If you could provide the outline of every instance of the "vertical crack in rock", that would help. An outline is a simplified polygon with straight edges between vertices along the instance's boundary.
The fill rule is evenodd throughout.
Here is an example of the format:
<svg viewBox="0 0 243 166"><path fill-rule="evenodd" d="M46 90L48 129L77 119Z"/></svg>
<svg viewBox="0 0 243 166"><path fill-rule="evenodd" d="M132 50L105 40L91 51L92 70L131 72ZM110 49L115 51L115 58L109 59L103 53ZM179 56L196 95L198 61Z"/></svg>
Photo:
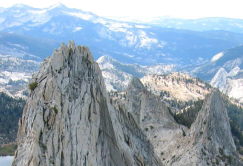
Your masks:
<svg viewBox="0 0 243 166"><path fill-rule="evenodd" d="M227 113L227 111L222 98L219 91L214 90L206 99L195 121L192 125L190 129L185 137L179 137L175 139L176 143L168 147L171 149L167 152L170 154L166 156L169 165L178 166L196 165L200 166L209 165L216 165L223 166L227 165L234 166L239 166L243 164L239 160L238 156L230 129L229 119Z"/></svg>
<svg viewBox="0 0 243 166"><path fill-rule="evenodd" d="M111 100L114 107L128 115L129 119L134 118L134 123L140 126L154 147L156 153L165 165L180 166L203 166L208 165L212 166L215 165L226 166L224 165L238 166L243 165L239 161L232 135L230 129L229 118L219 91L214 90L206 99L201 110L200 110L196 119L190 128L177 124L166 105L160 100L160 98L147 91L139 79L133 78L125 92L122 92L111 94ZM125 135L124 140L129 147L131 143L129 135ZM139 164L140 161L136 155L136 159Z"/></svg>
<svg viewBox="0 0 243 166"><path fill-rule="evenodd" d="M133 124L133 118L130 118L119 110L114 109L109 103L100 69L89 51L87 47L77 46L72 42L67 45L63 45L58 49L54 51L53 55L45 60L41 66L40 71L34 75L31 81L37 83L37 87L32 91L24 109L23 116L19 123L18 138L18 146L13 164L13 166L75 166L79 165L88 166L137 166L141 165L148 166L161 166L161 163L154 153L152 147L138 126ZM129 145L124 141L124 135L129 136Z"/></svg>

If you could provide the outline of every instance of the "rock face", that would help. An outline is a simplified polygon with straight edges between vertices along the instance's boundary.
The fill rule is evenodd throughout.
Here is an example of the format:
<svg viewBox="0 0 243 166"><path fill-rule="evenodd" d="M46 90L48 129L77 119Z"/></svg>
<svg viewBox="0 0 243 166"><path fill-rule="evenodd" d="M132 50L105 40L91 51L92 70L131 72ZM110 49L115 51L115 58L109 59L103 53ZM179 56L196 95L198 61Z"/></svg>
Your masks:
<svg viewBox="0 0 243 166"><path fill-rule="evenodd" d="M240 165L235 146L232 135L231 134L229 121L228 117L227 112L222 99L218 91L213 91L207 98L204 104L195 121L184 137L177 137L175 140L176 143L171 145L165 155L168 165L179 166L195 165L199 166L212 165L219 165L223 166L225 165L238 166Z"/></svg>
<svg viewBox="0 0 243 166"><path fill-rule="evenodd" d="M164 165L181 166L186 166L190 165L194 166L217 165L225 165L238 166L240 165L237 153L231 132L228 115L220 94L221 93L215 90L207 97L193 124L188 128L178 124L174 119L169 108L160 100L160 98L148 91L146 89L140 81L139 79L134 78L130 83L127 90L119 95L112 95L113 102L112 102L115 107L121 108L133 116L136 122L141 128L147 136L150 141L153 145L156 153L164 164Z"/></svg>
<svg viewBox="0 0 243 166"><path fill-rule="evenodd" d="M194 138L194 143L198 144L198 146L202 146L204 149L206 154L212 155L213 159L218 160L222 165L226 163L233 165L235 160L236 152L235 144L234 143L230 128L229 120L225 106L219 92L215 90L208 98L204 104L203 108L199 113L197 118L191 128L191 132ZM208 157L204 157L205 161ZM201 154L203 155L203 150Z"/></svg>
<svg viewBox="0 0 243 166"><path fill-rule="evenodd" d="M101 72L97 64L93 59L90 52L86 47L76 46L72 42L67 46L63 45L57 50L43 63L39 72L32 79L32 85L37 85L32 87L32 91L25 107L24 112L19 124L18 139L18 145L13 166L74 166L80 165L87 166L137 166L143 165L150 166L159 166L161 164L154 153L152 147L136 124L133 118L121 110L116 110L109 104Z"/></svg>
<svg viewBox="0 0 243 166"><path fill-rule="evenodd" d="M120 94L120 96L125 96L124 98L120 97L120 99L113 97L113 104L115 107L122 108L127 112L133 116L136 122L141 128L144 132L154 147L156 153L163 161L163 155L164 151L167 151L168 145L173 144L173 138L177 137L177 135L183 135L184 131L186 128L176 123L170 111L164 103L160 100L161 99L145 89L143 85L138 78L133 78L129 84L127 89L124 94Z"/></svg>
<svg viewBox="0 0 243 166"><path fill-rule="evenodd" d="M102 72L103 77L106 85L107 91L121 91L126 89L132 77L138 77L138 78L151 74L163 74L168 73L175 70L175 66L173 65L164 65L160 64L151 66L144 66L137 64L130 64L122 63L110 57L105 56L101 56L97 61Z"/></svg>
<svg viewBox="0 0 243 166"><path fill-rule="evenodd" d="M235 99L241 103L243 103L243 92L242 94L243 88L243 70L238 67L236 67L231 70L232 71L227 72L224 68L220 68L211 81L210 84L215 87L219 88L220 91Z"/></svg>

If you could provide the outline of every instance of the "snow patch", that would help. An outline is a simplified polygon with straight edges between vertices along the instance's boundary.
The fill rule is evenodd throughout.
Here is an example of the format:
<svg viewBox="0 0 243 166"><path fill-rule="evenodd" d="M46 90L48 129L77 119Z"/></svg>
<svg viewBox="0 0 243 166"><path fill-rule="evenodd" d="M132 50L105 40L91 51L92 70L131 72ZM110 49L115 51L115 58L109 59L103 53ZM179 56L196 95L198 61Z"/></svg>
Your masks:
<svg viewBox="0 0 243 166"><path fill-rule="evenodd" d="M39 15L45 14L48 10L47 9L43 9L37 10L32 9L27 11L30 13L36 15L36 14Z"/></svg>
<svg viewBox="0 0 243 166"><path fill-rule="evenodd" d="M226 86L228 73L227 72L224 68L220 68L211 81L210 84L214 87L219 88L221 91L226 88L224 87Z"/></svg>
<svg viewBox="0 0 243 166"><path fill-rule="evenodd" d="M219 53L213 56L213 59L212 57L211 62L215 62L220 59L220 58L224 56L224 53L222 52Z"/></svg>
<svg viewBox="0 0 243 166"><path fill-rule="evenodd" d="M128 64L122 63L116 60L106 56L102 56L96 61L99 65L103 75L108 92L109 91L117 91L124 90L127 86L130 80L133 76L140 77L151 74L164 74L173 71L175 66L173 65L165 65L147 66L143 66L135 64Z"/></svg>
<svg viewBox="0 0 243 166"><path fill-rule="evenodd" d="M242 98L243 100L243 92L242 94L243 90L243 79L237 79L235 80L230 80L229 82L231 86L231 91L230 89L229 96L232 97L233 97L237 99L241 99Z"/></svg>
<svg viewBox="0 0 243 166"><path fill-rule="evenodd" d="M0 84L6 84L10 81L6 80L8 79L0 78ZM0 77L1 77L1 73L0 72Z"/></svg>
<svg viewBox="0 0 243 166"><path fill-rule="evenodd" d="M239 73L243 71L238 67L234 67L228 74L227 72L224 68L220 68L213 78L210 84L214 87L219 88L220 91L226 94L230 97L232 97L238 100L242 103L243 103L243 78L241 77L237 79L233 77Z"/></svg>
<svg viewBox="0 0 243 166"><path fill-rule="evenodd" d="M94 17L92 15L79 12L65 12L65 14L72 16L74 16L80 18L84 20L90 20Z"/></svg>
<svg viewBox="0 0 243 166"><path fill-rule="evenodd" d="M228 73L228 76L233 77L237 75L240 71L240 68L238 66L234 68Z"/></svg>
<svg viewBox="0 0 243 166"><path fill-rule="evenodd" d="M143 29L150 28L149 26L141 25L135 25L135 28Z"/></svg>
<svg viewBox="0 0 243 166"><path fill-rule="evenodd" d="M75 32L79 31L83 29L82 27L75 27L73 31L74 32Z"/></svg>
<svg viewBox="0 0 243 166"><path fill-rule="evenodd" d="M158 42L158 40L154 38L151 38L147 36L146 32L142 31L140 31L140 35L139 36L141 45L140 43L140 47L146 47L150 48L152 44L157 44Z"/></svg>
<svg viewBox="0 0 243 166"><path fill-rule="evenodd" d="M26 74L28 73L13 72L3 71L2 74L9 80L17 81L22 80L26 82L28 82L28 81L31 77L31 75Z"/></svg>
<svg viewBox="0 0 243 166"><path fill-rule="evenodd" d="M3 23L5 20L5 18L0 18L0 23Z"/></svg>

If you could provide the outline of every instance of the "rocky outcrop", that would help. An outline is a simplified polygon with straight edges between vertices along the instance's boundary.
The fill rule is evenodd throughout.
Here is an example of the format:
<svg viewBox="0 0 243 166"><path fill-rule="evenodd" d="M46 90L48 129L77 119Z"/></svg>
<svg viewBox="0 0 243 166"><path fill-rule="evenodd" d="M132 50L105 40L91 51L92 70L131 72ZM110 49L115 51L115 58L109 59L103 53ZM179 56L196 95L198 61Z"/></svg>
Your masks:
<svg viewBox="0 0 243 166"><path fill-rule="evenodd" d="M152 147L142 132L138 127L133 118L121 110L115 110L109 103L100 69L97 64L93 59L90 52L86 47L76 46L70 42L68 46L63 45L57 50L43 63L39 72L33 76L32 82L30 87L32 91L25 107L22 118L19 123L18 140L18 145L13 166L74 166L80 165L87 166L157 166L161 164L154 153Z"/></svg>
<svg viewBox="0 0 243 166"><path fill-rule="evenodd" d="M234 68L231 71L227 72L224 68L220 68L213 78L210 83L212 86L217 88L222 92L232 98L236 99L239 103L243 103L243 92L242 94L243 88L243 70L241 70L238 66Z"/></svg>
<svg viewBox="0 0 243 166"><path fill-rule="evenodd" d="M217 165L224 166L224 165L239 166L240 165L238 157L232 135L230 129L229 119L227 113L225 106L219 92L214 90L207 98L195 121L184 137L177 137L175 140L176 143L170 146L167 151L165 157L167 160L168 165L179 166L195 165L199 166L212 165Z"/></svg>
<svg viewBox="0 0 243 166"><path fill-rule="evenodd" d="M196 117L190 128L188 128L178 124L174 119L169 108L168 109L161 99L150 92L148 92L139 79L133 78L125 92L114 94L112 94L112 104L116 107L124 109L127 113L132 115L137 123L142 129L154 147L156 153L164 164L164 165L181 166L186 166L190 165L192 166L219 165L223 166L224 165L238 166L240 165L238 156L231 132L227 111L220 93L219 91L215 90L209 95L207 96L201 109Z"/></svg>
<svg viewBox="0 0 243 166"><path fill-rule="evenodd" d="M176 123L169 109L160 99L160 98L156 96L148 91L146 89L138 78L133 78L129 84L127 89L124 93L118 94L112 94L112 100L113 100L112 104L116 107L124 109L127 113L132 115L137 123L141 128L154 147L156 153L161 160L165 160L163 154L166 152L169 145L174 143L173 138L177 137L178 135L182 136L186 128Z"/></svg>

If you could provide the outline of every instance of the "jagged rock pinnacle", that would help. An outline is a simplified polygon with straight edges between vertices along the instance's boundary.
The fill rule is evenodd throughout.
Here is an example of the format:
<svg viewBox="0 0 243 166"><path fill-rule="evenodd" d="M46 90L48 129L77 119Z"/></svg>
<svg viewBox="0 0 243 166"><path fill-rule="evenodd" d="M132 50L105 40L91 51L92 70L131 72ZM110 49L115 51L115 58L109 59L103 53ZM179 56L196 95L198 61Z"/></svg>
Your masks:
<svg viewBox="0 0 243 166"><path fill-rule="evenodd" d="M94 60L88 48L80 46L76 46L72 41L67 45L63 45L58 49L43 63L39 72L33 76L30 96L25 106L22 118L19 123L18 140L18 146L14 161L13 166L76 166L80 165L88 166L134 166L139 165L160 166L160 162L154 154L152 147L138 127L133 123L134 119L127 117L124 113L115 110L108 102L105 85L99 68L97 64Z"/></svg>
<svg viewBox="0 0 243 166"><path fill-rule="evenodd" d="M169 147L169 156L165 156L168 158L173 157L167 162L171 165L176 166L199 165L197 166L212 165L217 165L224 166L224 165L239 166L240 165L238 156L236 150L232 135L230 129L229 119L227 113L224 103L219 91L213 89L213 92L208 95L196 119L192 125L190 129L184 137L179 137L174 141L177 142Z"/></svg>

